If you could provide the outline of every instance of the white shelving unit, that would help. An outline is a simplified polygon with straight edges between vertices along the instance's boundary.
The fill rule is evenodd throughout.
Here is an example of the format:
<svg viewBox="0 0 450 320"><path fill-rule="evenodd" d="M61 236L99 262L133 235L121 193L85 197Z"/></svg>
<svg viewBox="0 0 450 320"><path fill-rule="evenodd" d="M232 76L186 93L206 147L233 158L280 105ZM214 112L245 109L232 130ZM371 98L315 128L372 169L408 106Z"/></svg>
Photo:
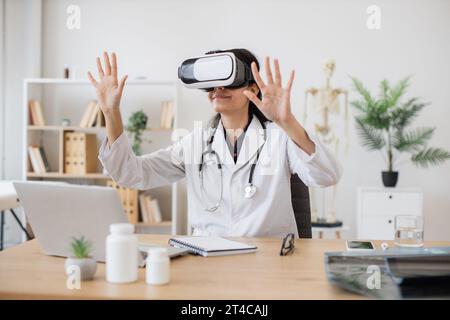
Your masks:
<svg viewBox="0 0 450 320"><path fill-rule="evenodd" d="M63 172L63 163L59 156L62 152L57 150L62 146L61 140L65 131L74 131L92 133L97 135L98 145L106 134L105 128L101 127L82 128L77 126L88 101L96 99L94 91L87 79L66 79L30 78L23 81L23 129L22 152L22 180L56 180L86 184L104 185L109 178L103 174L99 163L97 173L91 173L84 175L67 174ZM155 123L159 124L160 116L160 102L166 100L171 100L174 104L174 121L173 128L178 128L178 106L179 88L176 82L137 80L127 80L121 107L124 124L132 112L143 109L149 117L149 127L144 134L144 140L149 137L153 140L143 148L143 152L148 153L171 144L171 136L173 129L167 129L159 128ZM165 205L161 207L165 221L157 225L140 223L137 224L137 230L143 232L180 234L184 232L178 224L179 218L177 183L157 193L166 199L161 199ZM29 173L27 146L37 141L45 146L50 165L59 169L43 174ZM45 126L39 126L29 125L28 103L31 98L40 101L44 110ZM60 125L62 118L68 118L72 121L70 126L64 126ZM144 104L146 108L142 108Z"/></svg>

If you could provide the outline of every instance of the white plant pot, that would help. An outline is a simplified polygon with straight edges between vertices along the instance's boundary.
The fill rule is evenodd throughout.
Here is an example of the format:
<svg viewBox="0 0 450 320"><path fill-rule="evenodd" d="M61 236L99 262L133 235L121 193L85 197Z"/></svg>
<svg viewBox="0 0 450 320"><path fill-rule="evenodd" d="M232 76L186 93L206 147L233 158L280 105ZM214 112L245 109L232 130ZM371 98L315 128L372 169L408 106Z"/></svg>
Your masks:
<svg viewBox="0 0 450 320"><path fill-rule="evenodd" d="M85 258L81 259L72 257L68 257L65 262L65 269L67 273L67 268L71 266L75 266L79 267L80 271L80 280L82 281L91 280L93 279L96 272L97 266L97 261L91 258Z"/></svg>

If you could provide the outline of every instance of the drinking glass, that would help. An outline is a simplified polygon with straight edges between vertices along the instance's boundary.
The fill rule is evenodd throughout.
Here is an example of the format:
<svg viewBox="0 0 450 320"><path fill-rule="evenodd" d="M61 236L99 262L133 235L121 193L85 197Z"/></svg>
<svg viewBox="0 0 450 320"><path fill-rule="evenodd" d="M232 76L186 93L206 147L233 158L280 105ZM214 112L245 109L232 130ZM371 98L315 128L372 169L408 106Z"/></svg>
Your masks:
<svg viewBox="0 0 450 320"><path fill-rule="evenodd" d="M424 235L423 220L422 216L410 215L399 215L395 217L395 237L394 242L396 246L403 247L419 247L423 246L423 239Z"/></svg>

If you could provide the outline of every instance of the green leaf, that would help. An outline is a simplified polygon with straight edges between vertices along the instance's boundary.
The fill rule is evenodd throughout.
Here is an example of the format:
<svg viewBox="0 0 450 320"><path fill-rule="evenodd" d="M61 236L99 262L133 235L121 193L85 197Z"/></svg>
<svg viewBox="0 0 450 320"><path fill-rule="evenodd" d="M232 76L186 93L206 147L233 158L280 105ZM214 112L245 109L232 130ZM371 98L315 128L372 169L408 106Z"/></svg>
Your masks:
<svg viewBox="0 0 450 320"><path fill-rule="evenodd" d="M382 98L387 101L388 101L389 97L389 92L390 90L389 83L385 78L384 80L380 82L380 87L382 95Z"/></svg>
<svg viewBox="0 0 450 320"><path fill-rule="evenodd" d="M420 151L416 154L411 157L412 162L416 165L422 167L426 168L430 165L437 165L442 163L449 159L450 159L450 154L448 151L438 148L427 148Z"/></svg>
<svg viewBox="0 0 450 320"><path fill-rule="evenodd" d="M390 90L390 96L389 100L391 106L396 106L400 98L405 92L406 90L409 86L409 77L407 77L402 80L398 82L398 83L395 87Z"/></svg>
<svg viewBox="0 0 450 320"><path fill-rule="evenodd" d="M394 146L397 150L402 151L418 151L424 148L428 141L432 136L434 132L435 128L419 128L405 133L400 131L395 135L394 140Z"/></svg>
<svg viewBox="0 0 450 320"><path fill-rule="evenodd" d="M377 129L386 129L386 130L390 127L391 123L390 115L386 112L382 101L376 101L373 105L369 106L367 110L360 118L365 124L373 127Z"/></svg>
<svg viewBox="0 0 450 320"><path fill-rule="evenodd" d="M126 130L133 135L133 140L132 149L136 155L141 155L142 132L145 130L147 124L148 116L141 110L133 113L130 117L126 126Z"/></svg>
<svg viewBox="0 0 450 320"><path fill-rule="evenodd" d="M73 238L72 242L71 243L72 252L74 256L75 257L80 259L90 257L91 243L84 238L84 236L79 237L81 238Z"/></svg>
<svg viewBox="0 0 450 320"><path fill-rule="evenodd" d="M370 150L378 150L384 147L386 143L381 132L373 127L366 125L362 119L357 117L355 120L356 124L357 132L361 140L363 146L364 146Z"/></svg>
<svg viewBox="0 0 450 320"><path fill-rule="evenodd" d="M373 104L373 100L369 92L364 86L361 81L354 77L351 77L351 79L353 83L353 85L356 90L364 99L366 103L366 104L371 105Z"/></svg>
<svg viewBox="0 0 450 320"><path fill-rule="evenodd" d="M401 106L395 109L391 114L393 126L398 130L402 130L406 127L411 124L413 120L417 117L420 111L427 105L426 103L418 102L418 98L413 98Z"/></svg>

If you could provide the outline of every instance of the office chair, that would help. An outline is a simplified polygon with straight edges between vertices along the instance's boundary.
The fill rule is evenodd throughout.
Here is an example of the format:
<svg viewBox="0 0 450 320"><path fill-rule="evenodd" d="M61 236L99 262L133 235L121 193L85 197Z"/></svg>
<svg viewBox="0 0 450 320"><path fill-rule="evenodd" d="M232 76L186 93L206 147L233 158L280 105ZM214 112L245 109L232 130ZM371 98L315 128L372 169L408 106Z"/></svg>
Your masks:
<svg viewBox="0 0 450 320"><path fill-rule="evenodd" d="M290 179L291 187L291 198L293 209L298 231L299 238L312 238L311 219L311 214L309 194L309 189L298 176L297 174L293 174Z"/></svg>

